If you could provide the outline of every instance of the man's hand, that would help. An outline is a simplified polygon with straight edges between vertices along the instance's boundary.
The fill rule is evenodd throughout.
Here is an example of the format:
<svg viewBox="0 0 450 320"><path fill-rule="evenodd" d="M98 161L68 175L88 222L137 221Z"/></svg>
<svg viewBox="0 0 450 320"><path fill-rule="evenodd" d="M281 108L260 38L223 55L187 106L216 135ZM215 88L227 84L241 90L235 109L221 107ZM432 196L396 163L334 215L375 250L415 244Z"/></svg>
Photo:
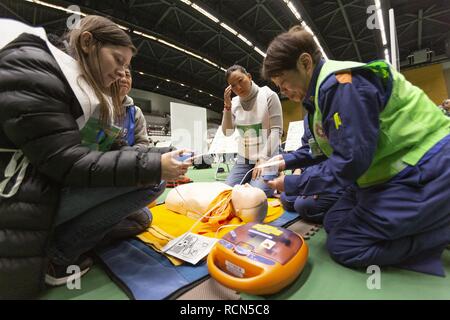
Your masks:
<svg viewBox="0 0 450 320"><path fill-rule="evenodd" d="M283 192L284 190L284 181L285 175L280 175L280 176L273 180L267 181L266 184L272 189L280 191L278 192Z"/></svg>
<svg viewBox="0 0 450 320"><path fill-rule="evenodd" d="M279 162L278 165L278 171L280 172L285 170L286 166L285 162L282 155L276 155L268 160L267 163L270 162Z"/></svg>
<svg viewBox="0 0 450 320"><path fill-rule="evenodd" d="M263 168L258 168L258 166L264 163L265 163L265 161L261 159L258 159L255 165L255 167L253 171L252 172L252 180L255 180L260 177L263 171Z"/></svg>

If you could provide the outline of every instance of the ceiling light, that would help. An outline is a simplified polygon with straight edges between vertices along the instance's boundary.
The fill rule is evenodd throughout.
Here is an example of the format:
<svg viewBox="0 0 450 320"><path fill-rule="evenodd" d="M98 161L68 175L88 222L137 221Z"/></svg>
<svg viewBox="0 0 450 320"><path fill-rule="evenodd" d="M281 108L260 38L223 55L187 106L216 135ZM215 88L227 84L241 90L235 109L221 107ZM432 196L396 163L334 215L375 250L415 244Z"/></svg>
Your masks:
<svg viewBox="0 0 450 320"><path fill-rule="evenodd" d="M207 11L199 6L195 4L191 4L192 8L193 8L201 13L216 23L220 22L219 21L215 16L211 14Z"/></svg>
<svg viewBox="0 0 450 320"><path fill-rule="evenodd" d="M387 45L387 39L386 34L383 17L383 14L380 2L379 0L375 0L375 3L377 14L378 25L380 29L382 40L382 42L383 46Z"/></svg>
<svg viewBox="0 0 450 320"><path fill-rule="evenodd" d="M300 24L306 31L310 33L314 36L314 40L318 46L321 52L323 57L327 60L328 58L327 54L326 54L321 45L318 39L315 35L313 31L307 24L303 19ZM291 1L287 0L283 0L283 1L298 20L302 20L300 13L298 11L295 6Z"/></svg>

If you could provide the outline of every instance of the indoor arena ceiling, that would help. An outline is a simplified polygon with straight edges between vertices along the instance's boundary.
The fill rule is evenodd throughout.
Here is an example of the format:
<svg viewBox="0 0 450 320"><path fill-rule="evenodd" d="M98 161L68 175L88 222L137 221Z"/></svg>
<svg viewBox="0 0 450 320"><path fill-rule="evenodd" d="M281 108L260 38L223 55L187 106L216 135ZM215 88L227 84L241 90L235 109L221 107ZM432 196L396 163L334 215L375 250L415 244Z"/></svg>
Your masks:
<svg viewBox="0 0 450 320"><path fill-rule="evenodd" d="M62 1L0 0L0 17L14 18L35 26L43 26L48 32L60 35L66 30L66 22L71 13L63 10L75 4L86 14L99 14L109 17L128 31L139 51L132 63L134 81L133 87L154 92L180 99L220 112L223 107L223 90L225 86L224 69L235 63L245 66L259 85L268 84L260 78L263 53L272 39L278 34L304 21L315 34L328 58L342 60L368 61L385 57L380 29L366 27L372 12L367 10L376 0L332 0L328 1L308 0L138 0L97 1L90 0ZM380 0L384 15L384 21L387 30L388 20L387 9L393 7L395 14L400 60L404 62L410 54L420 49L430 49L437 56L445 55L445 45L450 29L450 0Z"/></svg>

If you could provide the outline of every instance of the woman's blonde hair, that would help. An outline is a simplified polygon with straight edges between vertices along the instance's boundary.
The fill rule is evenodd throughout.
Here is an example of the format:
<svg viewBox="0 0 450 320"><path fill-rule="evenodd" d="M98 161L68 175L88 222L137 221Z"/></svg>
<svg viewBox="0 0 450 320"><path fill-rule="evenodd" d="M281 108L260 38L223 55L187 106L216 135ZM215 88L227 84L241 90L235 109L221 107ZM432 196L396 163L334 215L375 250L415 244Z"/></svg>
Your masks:
<svg viewBox="0 0 450 320"><path fill-rule="evenodd" d="M100 120L103 126L111 125L108 120L112 118L122 124L124 117L124 109L120 100L119 93L119 87L117 81L105 90L101 84L103 81L102 72L99 61L99 51L102 46L110 45L127 47L131 49L134 55L137 51L129 36L112 21L103 17L94 15L90 15L81 19L79 27L68 32L65 37L68 41L69 46L68 50L71 55L79 61L83 74L87 82L93 89L100 102ZM81 36L86 30L92 34L94 49L93 54L86 54L82 49L81 40ZM104 94L111 95L113 104L113 115L110 114L109 104Z"/></svg>

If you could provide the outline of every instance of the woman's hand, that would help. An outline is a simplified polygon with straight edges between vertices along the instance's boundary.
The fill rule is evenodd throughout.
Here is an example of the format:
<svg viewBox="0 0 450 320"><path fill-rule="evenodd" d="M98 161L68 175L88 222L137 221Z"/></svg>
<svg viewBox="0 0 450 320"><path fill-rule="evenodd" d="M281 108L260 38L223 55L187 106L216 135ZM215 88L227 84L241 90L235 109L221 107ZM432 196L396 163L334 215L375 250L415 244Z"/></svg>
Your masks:
<svg viewBox="0 0 450 320"><path fill-rule="evenodd" d="M183 162L178 161L176 158L180 156L180 155L184 153L191 152L188 150L174 150L176 151L169 152L161 155L161 180L171 180L176 179L184 175L192 164L192 158L188 159Z"/></svg>
<svg viewBox="0 0 450 320"><path fill-rule="evenodd" d="M285 175L283 174L273 180L267 181L266 184L272 189L277 190L280 192L284 192L284 181Z"/></svg>
<svg viewBox="0 0 450 320"><path fill-rule="evenodd" d="M232 92L231 85L228 85L224 91L224 109L229 111L230 109L231 111L231 96Z"/></svg>

